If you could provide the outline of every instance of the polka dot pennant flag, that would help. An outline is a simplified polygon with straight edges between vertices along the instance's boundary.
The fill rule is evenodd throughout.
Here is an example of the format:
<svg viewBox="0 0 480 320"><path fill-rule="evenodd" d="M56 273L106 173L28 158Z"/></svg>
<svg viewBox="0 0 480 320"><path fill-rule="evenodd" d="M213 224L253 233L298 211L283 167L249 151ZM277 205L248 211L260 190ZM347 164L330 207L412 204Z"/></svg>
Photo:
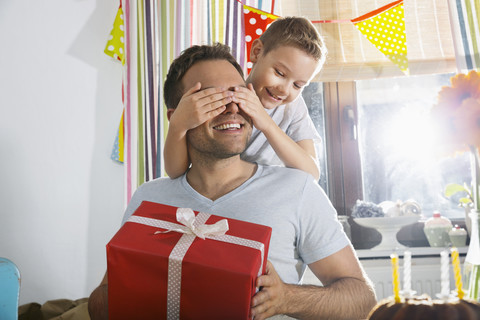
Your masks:
<svg viewBox="0 0 480 320"><path fill-rule="evenodd" d="M408 74L408 67L407 48L405 27L404 18L404 13L403 0L399 0L391 3L370 13L352 20L357 29L389 59L394 63L406 74Z"/></svg>
<svg viewBox="0 0 480 320"><path fill-rule="evenodd" d="M120 61L124 64L125 63L124 48L124 28L123 13L122 6L120 5L115 19L113 28L109 36L109 40L107 42L104 52L108 55Z"/></svg>
<svg viewBox="0 0 480 320"><path fill-rule="evenodd" d="M120 122L117 133L112 150L111 157L112 160L122 163L124 162L124 110L121 117Z"/></svg>
<svg viewBox="0 0 480 320"><path fill-rule="evenodd" d="M253 41L260 37L260 36L268 27L273 21L279 17L275 15L265 12L255 8L244 5L243 7L244 11L245 31L245 36L247 55L247 73L251 71L252 64L250 60L250 52Z"/></svg>

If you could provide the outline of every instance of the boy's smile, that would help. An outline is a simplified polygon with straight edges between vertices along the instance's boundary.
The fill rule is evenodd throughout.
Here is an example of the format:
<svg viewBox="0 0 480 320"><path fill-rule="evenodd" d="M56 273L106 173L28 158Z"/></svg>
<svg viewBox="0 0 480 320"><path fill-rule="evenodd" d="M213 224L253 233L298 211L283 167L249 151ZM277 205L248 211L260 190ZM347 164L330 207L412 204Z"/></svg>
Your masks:
<svg viewBox="0 0 480 320"><path fill-rule="evenodd" d="M293 46L282 46L272 50L264 55L261 40L252 44L252 54L250 59L254 64L250 73L247 79L247 83L252 83L257 94L265 109L271 109L283 104L288 103L296 99L301 92L304 86L307 85L315 73L318 63L315 59L303 51Z"/></svg>

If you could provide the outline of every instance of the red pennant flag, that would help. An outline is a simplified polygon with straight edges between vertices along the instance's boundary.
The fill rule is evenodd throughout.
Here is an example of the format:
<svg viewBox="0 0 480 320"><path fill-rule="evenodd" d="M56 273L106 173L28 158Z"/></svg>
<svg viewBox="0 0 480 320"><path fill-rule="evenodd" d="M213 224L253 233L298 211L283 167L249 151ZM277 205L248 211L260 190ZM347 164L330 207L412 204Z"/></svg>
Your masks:
<svg viewBox="0 0 480 320"><path fill-rule="evenodd" d="M252 66L250 59L250 52L253 41L260 37L260 36L268 27L275 19L280 17L257 9L249 6L243 5L244 10L245 32L245 36L247 55L247 75L250 71Z"/></svg>

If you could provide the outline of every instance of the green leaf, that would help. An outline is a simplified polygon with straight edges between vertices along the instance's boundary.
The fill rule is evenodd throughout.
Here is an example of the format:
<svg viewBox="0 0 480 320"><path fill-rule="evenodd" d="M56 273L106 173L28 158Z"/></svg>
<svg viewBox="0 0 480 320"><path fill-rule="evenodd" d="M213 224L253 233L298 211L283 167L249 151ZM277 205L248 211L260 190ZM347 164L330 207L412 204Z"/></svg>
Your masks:
<svg viewBox="0 0 480 320"><path fill-rule="evenodd" d="M473 201L469 198L462 197L464 198L460 198L459 201L461 204L468 204L472 202Z"/></svg>
<svg viewBox="0 0 480 320"><path fill-rule="evenodd" d="M462 185L451 183L453 184L448 184L445 189L445 191L444 193L446 197L449 197L456 193L460 192L464 192L469 193L469 190L463 186Z"/></svg>

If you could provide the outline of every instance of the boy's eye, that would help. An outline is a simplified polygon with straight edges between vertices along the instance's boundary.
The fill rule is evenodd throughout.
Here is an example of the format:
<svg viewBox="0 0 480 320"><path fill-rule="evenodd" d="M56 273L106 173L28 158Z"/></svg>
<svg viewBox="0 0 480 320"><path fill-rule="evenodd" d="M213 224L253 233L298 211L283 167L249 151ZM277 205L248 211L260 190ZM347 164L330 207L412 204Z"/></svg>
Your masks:
<svg viewBox="0 0 480 320"><path fill-rule="evenodd" d="M277 69L275 69L275 73L278 74L278 75L283 77L284 75L282 72Z"/></svg>
<svg viewBox="0 0 480 320"><path fill-rule="evenodd" d="M294 87L298 89L302 89L302 86L298 85L299 84L294 83Z"/></svg>

